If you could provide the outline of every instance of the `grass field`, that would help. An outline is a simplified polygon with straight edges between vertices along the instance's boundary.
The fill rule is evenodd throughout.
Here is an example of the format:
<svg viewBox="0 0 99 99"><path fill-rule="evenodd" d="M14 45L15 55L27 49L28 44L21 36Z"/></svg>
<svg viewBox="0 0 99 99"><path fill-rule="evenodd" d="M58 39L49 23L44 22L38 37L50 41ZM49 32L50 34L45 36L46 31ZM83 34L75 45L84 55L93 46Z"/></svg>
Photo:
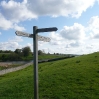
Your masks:
<svg viewBox="0 0 99 99"><path fill-rule="evenodd" d="M41 63L39 65L39 99L99 99L99 53L93 53L95 54L91 54L67 59L53 62ZM34 99L33 96L33 70L32 66L31 66L22 70L4 75L0 76L0 99Z"/></svg>
<svg viewBox="0 0 99 99"><path fill-rule="evenodd" d="M40 60L44 59L42 60L46 59L50 59L62 57L66 57L66 55L64 56L65 55L60 55L48 54L41 54L43 55L38 55L38 59ZM27 57L24 57L21 59L26 60L32 60L33 58L33 56L31 55Z"/></svg>
<svg viewBox="0 0 99 99"><path fill-rule="evenodd" d="M43 54L45 55L38 55L38 59L40 60L45 59L50 59L57 58L66 57L66 54L65 56L61 55L48 54Z"/></svg>

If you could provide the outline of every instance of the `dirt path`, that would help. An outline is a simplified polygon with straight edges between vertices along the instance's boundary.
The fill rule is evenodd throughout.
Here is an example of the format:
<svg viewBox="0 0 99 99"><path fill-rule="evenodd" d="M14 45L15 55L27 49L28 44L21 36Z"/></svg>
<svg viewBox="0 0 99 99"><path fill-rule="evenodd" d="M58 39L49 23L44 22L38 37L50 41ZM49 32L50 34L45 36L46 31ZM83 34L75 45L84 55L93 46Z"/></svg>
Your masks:
<svg viewBox="0 0 99 99"><path fill-rule="evenodd" d="M17 67L6 69L0 71L0 75L2 75L12 72L20 70L25 68L33 64L33 62L29 62L29 63L24 64L26 65L22 65ZM3 64L5 63L0 63L1 66L7 66L11 65L11 63L7 64L8 63Z"/></svg>

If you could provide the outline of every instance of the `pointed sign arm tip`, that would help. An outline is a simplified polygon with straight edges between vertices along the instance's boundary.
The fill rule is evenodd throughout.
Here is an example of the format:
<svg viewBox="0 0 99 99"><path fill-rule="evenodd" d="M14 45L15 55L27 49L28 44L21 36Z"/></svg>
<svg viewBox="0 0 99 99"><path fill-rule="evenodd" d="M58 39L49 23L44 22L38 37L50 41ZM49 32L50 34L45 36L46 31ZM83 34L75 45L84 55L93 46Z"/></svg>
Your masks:
<svg viewBox="0 0 99 99"><path fill-rule="evenodd" d="M34 35L24 32L20 31L17 31L14 33L18 36L31 37Z"/></svg>

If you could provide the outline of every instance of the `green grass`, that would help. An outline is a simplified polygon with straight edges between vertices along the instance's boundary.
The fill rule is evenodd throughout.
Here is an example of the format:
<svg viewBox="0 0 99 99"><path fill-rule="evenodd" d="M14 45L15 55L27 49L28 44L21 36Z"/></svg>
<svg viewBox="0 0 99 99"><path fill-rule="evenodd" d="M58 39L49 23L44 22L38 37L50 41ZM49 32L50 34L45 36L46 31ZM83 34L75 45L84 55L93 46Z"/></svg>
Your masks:
<svg viewBox="0 0 99 99"><path fill-rule="evenodd" d="M13 73L10 73L6 75L0 76L0 99L31 99L32 96L33 98L33 79L32 68L30 67L28 68L27 68L23 70L18 71Z"/></svg>
<svg viewBox="0 0 99 99"><path fill-rule="evenodd" d="M44 54L42 55L38 55L38 59L40 60L44 59L42 60L47 59L51 59L58 58L65 57L67 56L59 55L48 54Z"/></svg>
<svg viewBox="0 0 99 99"><path fill-rule="evenodd" d="M47 54L41 54L43 55L38 55L38 59L40 60L44 59L42 60L46 59L50 59L54 58L65 57L61 55L59 55ZM32 57L34 56L30 55L26 57L22 57L23 60L32 60L34 58Z"/></svg>
<svg viewBox="0 0 99 99"><path fill-rule="evenodd" d="M0 61L2 61L2 55L5 55L6 59L8 57L10 53L0 53Z"/></svg>
<svg viewBox="0 0 99 99"><path fill-rule="evenodd" d="M86 55L78 57L72 58L67 59L53 62L41 63L39 65L39 99L99 99L99 53L93 53L95 54ZM4 75L2 76L0 76L0 99L34 99L33 96L33 73L32 66L31 66L22 70Z"/></svg>

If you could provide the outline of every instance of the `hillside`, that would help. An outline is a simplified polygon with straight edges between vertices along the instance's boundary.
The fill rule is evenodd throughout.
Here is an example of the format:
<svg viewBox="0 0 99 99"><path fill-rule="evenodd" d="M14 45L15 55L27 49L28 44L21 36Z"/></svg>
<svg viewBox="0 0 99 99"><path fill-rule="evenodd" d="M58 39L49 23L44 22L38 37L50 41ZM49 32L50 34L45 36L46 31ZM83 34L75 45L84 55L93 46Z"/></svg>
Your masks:
<svg viewBox="0 0 99 99"><path fill-rule="evenodd" d="M39 93L40 99L99 99L99 52L91 54L77 57L62 60L58 61L49 62L45 63L40 63L39 66ZM0 99L34 99L33 96L33 71L32 66L29 67L24 69L16 72L7 74L2 76L0 76Z"/></svg>

